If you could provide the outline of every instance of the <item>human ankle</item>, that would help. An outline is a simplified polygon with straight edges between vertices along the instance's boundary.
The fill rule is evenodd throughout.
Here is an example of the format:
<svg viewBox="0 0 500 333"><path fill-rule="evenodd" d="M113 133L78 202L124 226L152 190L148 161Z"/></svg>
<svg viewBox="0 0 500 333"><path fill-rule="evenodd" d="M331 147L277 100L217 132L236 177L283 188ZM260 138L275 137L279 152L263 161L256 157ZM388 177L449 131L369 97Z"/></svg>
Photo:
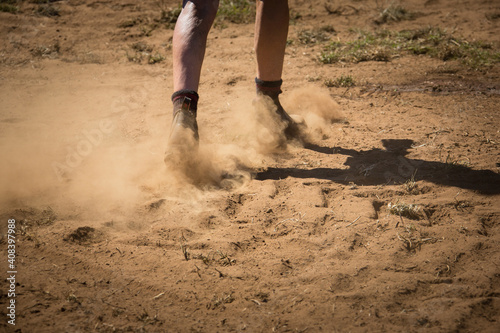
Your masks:
<svg viewBox="0 0 500 333"><path fill-rule="evenodd" d="M257 95L262 95L270 97L274 102L278 102L279 100L279 96L282 92L281 88L282 82L282 80L274 81L267 81L256 78L255 77L256 89Z"/></svg>
<svg viewBox="0 0 500 333"><path fill-rule="evenodd" d="M188 110L196 116L197 112L197 107L199 96L197 92L192 90L187 90L185 89L174 92L171 98L173 103L173 109L174 115L182 109Z"/></svg>

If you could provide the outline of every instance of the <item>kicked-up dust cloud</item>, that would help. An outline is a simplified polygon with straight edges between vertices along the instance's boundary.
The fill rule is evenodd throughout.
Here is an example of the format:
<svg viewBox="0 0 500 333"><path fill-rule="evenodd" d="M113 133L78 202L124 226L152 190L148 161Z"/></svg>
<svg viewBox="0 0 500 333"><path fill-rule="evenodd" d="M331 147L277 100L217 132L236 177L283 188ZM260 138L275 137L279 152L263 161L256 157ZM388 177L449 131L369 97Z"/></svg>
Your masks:
<svg viewBox="0 0 500 333"><path fill-rule="evenodd" d="M327 89L311 86L306 87L290 91L283 100L283 104L286 110L291 114L296 114L302 116L307 126L305 132L306 136L313 140L321 138L323 134L328 132L331 125L345 120L339 105L330 95Z"/></svg>
<svg viewBox="0 0 500 333"><path fill-rule="evenodd" d="M221 131L228 134L217 140L202 140L196 154L187 153L183 162L167 167L163 164L171 115L162 104L157 106L148 101L159 91L155 82L146 84L128 100L126 92L132 88L113 77L106 77L103 89L97 89L93 80L85 73L79 73L81 80L68 83L63 76L45 84L37 94L29 94L23 91L9 99L9 94L5 94L5 110L0 123L0 152L4 162L0 166L2 181L0 201L5 211L27 206L43 207L50 206L60 214L79 218L112 219L129 218L149 203L164 199L198 200L203 190L230 190L243 186L251 180L252 172L272 160L274 154L286 150L287 143L283 134L284 124L277 115L270 100L262 99L252 103L253 95L239 96L227 116L232 119L224 124L216 122L209 125L206 131L213 131L215 126L222 127ZM298 114L303 118L307 127L301 127L306 137L313 137L319 131L326 131L331 123L342 118L338 106L326 92L313 87L289 92L282 98L285 109L291 114ZM7 113L22 115L16 118ZM121 96L117 102L112 96Z"/></svg>
<svg viewBox="0 0 500 333"><path fill-rule="evenodd" d="M311 140L321 139L323 134L328 132L331 125L344 120L340 107L333 99L326 89L311 86L290 91L282 95L281 101L285 110L299 125L300 134L297 140L287 141L283 131L286 125L275 112L276 108L271 100L267 98L254 99L252 103L239 103L230 110L234 115L234 123L232 127L232 132L235 139L239 144L246 147L248 156L252 156L252 160L262 160L269 155L286 152L287 144L300 145Z"/></svg>

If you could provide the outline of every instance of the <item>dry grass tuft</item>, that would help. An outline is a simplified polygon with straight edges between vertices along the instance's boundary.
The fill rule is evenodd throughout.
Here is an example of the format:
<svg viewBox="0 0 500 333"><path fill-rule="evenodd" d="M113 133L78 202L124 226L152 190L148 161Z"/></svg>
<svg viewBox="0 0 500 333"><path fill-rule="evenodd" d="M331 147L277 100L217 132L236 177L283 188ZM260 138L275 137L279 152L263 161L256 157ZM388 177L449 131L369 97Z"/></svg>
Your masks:
<svg viewBox="0 0 500 333"><path fill-rule="evenodd" d="M373 21L377 24L382 24L392 22L397 22L405 20L411 20L415 18L418 14L409 11L400 4L391 3L390 5L380 11L379 16Z"/></svg>
<svg viewBox="0 0 500 333"><path fill-rule="evenodd" d="M395 204L389 203L388 206L389 212L394 215L400 216L415 220L419 220L421 217L420 208L418 205L401 203L397 203Z"/></svg>
<svg viewBox="0 0 500 333"><path fill-rule="evenodd" d="M335 79L336 80L328 79L324 81L324 85L327 87L339 87L348 88L356 86L356 83L352 76L348 75L341 75L341 76Z"/></svg>
<svg viewBox="0 0 500 333"><path fill-rule="evenodd" d="M243 23L249 23L254 20L256 11L255 5L255 1L245 0L221 0L220 2L215 24L216 26L223 27L225 22L236 23L238 24Z"/></svg>
<svg viewBox="0 0 500 333"><path fill-rule="evenodd" d="M488 68L500 62L500 52L494 49L493 45L478 41L471 42L453 36L440 28L428 27L423 29L399 31L401 32L385 30L370 32L359 30L352 30L358 35L355 40L344 42L332 42L323 47L323 51L319 54L319 61L325 64L331 64L340 62L351 63L356 63L364 61L389 61L393 58L407 54L412 55L425 55L445 61L457 60L467 67L474 69Z"/></svg>

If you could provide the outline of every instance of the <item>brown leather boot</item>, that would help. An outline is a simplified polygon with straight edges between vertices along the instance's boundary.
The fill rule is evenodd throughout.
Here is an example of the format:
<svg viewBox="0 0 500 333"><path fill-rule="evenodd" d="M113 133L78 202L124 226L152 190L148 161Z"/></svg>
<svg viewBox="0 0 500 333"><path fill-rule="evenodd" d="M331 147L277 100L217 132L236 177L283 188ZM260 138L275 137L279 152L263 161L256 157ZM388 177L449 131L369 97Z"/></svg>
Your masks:
<svg viewBox="0 0 500 333"><path fill-rule="evenodd" d="M273 100L273 101L277 108L276 111L280 117L282 121L287 125L284 129L284 133L287 139L288 140L299 139L301 138L301 134L299 126L284 109L281 104L278 98L274 99Z"/></svg>
<svg viewBox="0 0 500 333"><path fill-rule="evenodd" d="M282 94L281 88L282 80L274 81L264 81L257 78L255 80L256 84L256 88L257 96L267 96L271 98L276 108L276 111L285 125L284 129L284 133L287 140L298 139L296 140L301 140L301 136L299 124L296 123L284 109L281 104L279 100L279 94Z"/></svg>
<svg viewBox="0 0 500 333"><path fill-rule="evenodd" d="M169 165L174 166L177 164L185 162L191 158L192 154L196 154L199 143L198 127L196 119L196 111L191 109L191 99L188 97L183 97L174 101L174 113L164 161Z"/></svg>
<svg viewBox="0 0 500 333"><path fill-rule="evenodd" d="M187 136L192 137L193 141L198 142L199 140L198 127L196 119L196 111L190 110L191 100L189 97L184 97L179 100L175 101L173 119L170 134L169 141L169 145L173 145L182 144L186 137Z"/></svg>

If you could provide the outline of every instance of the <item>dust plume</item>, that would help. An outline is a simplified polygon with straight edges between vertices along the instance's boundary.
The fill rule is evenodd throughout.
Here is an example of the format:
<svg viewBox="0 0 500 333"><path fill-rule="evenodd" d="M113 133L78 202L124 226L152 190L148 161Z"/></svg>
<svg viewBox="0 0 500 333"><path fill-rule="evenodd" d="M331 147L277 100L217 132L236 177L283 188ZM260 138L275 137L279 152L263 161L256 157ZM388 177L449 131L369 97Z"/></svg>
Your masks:
<svg viewBox="0 0 500 333"><path fill-rule="evenodd" d="M37 145L30 142L12 142L2 150L2 156L10 161L9 165L2 165L1 170L4 179L0 198L0 202L4 208L43 207L49 206L57 212L59 217L68 216L76 218L105 220L120 218L131 213L146 196L135 181L140 175L150 172L156 161L143 144L133 147L122 144L116 144L111 140L94 147L84 156L78 154L77 150L68 150L64 153L64 148L56 142L46 142L42 145ZM68 165L67 161L74 162Z"/></svg>
<svg viewBox="0 0 500 333"><path fill-rule="evenodd" d="M189 145L175 149L167 153L165 159L167 174L171 177L171 181L179 187L189 184L201 190L221 189L230 190L241 186L246 183L251 179L250 168L251 163L244 155L240 148L234 145L211 144L202 144L198 147L193 148Z"/></svg>
<svg viewBox="0 0 500 333"><path fill-rule="evenodd" d="M344 121L345 119L337 102L334 101L327 89L311 86L293 90L283 95L283 105L285 109L291 115L300 115L304 120L307 126L306 137L313 139L320 139L328 131L331 124Z"/></svg>
<svg viewBox="0 0 500 333"><path fill-rule="evenodd" d="M264 160L275 154L282 154L287 152L287 145L301 145L301 140L306 141L313 139L321 139L324 134L328 132L332 123L344 121L339 105L332 98L326 89L311 86L290 91L283 94L281 100L285 110L299 125L300 138L291 142L287 140L283 132L286 126L277 113L276 107L270 98L263 98L253 99L253 103L241 103L230 111L235 115L232 133L236 141L245 148L252 160Z"/></svg>
<svg viewBox="0 0 500 333"><path fill-rule="evenodd" d="M147 205L166 200L175 205L176 200L184 200L188 206L203 201L204 191L219 190L233 190L249 183L253 171L272 161L273 154L286 152L287 142L282 132L286 125L276 113L275 107L270 99L261 98L251 103L253 95L246 99L240 96L231 110L231 115L236 116L228 124L218 121L212 125L222 127L227 136L218 142L206 142L202 140L196 154L186 155L186 160L172 168L166 168L163 160L166 146L165 127L152 117L146 119L146 124L137 121L141 117L139 113L109 113L107 117L97 116L91 121L83 122L78 112L70 113L75 125L67 126L56 116L43 123L32 120L1 124L3 130L0 151L3 161L9 161L0 165L2 184L0 203L5 210L27 207L43 208L49 205L61 218L84 219L98 221L141 220L140 214ZM289 92L284 100L288 113L299 113L306 121L308 134L326 131L330 123L341 119L338 106L325 91L318 91L316 87ZM51 114L55 112L48 107L38 113ZM141 136L130 136L138 132Z"/></svg>
<svg viewBox="0 0 500 333"><path fill-rule="evenodd" d="M57 214L59 218L100 221L115 221L115 225L121 221L144 220L141 214L146 206L160 200L165 200L174 202L183 201L185 205L190 205L202 200L204 191L216 189L231 190L244 185L251 179L250 168L252 162L247 158L244 150L233 144L202 143L195 154L188 154L184 164L178 162L175 168L166 168L164 161L166 134L146 136L138 140L130 140L117 128L107 133L94 131L94 136L81 136L70 140L54 129L52 139L41 133L22 138L3 140L0 150L3 159L9 163L0 164L0 171L3 177L0 195L0 203L5 210L34 207L42 209L50 206Z"/></svg>
<svg viewBox="0 0 500 333"><path fill-rule="evenodd" d="M235 141L242 145L249 155L254 160L262 160L268 155L277 154L286 152L287 142L284 132L287 124L281 120L277 112L277 108L269 97L261 96L262 97L252 99L239 98L242 100L253 102L241 103L237 108L231 109L234 116L233 120L235 123L230 127Z"/></svg>

